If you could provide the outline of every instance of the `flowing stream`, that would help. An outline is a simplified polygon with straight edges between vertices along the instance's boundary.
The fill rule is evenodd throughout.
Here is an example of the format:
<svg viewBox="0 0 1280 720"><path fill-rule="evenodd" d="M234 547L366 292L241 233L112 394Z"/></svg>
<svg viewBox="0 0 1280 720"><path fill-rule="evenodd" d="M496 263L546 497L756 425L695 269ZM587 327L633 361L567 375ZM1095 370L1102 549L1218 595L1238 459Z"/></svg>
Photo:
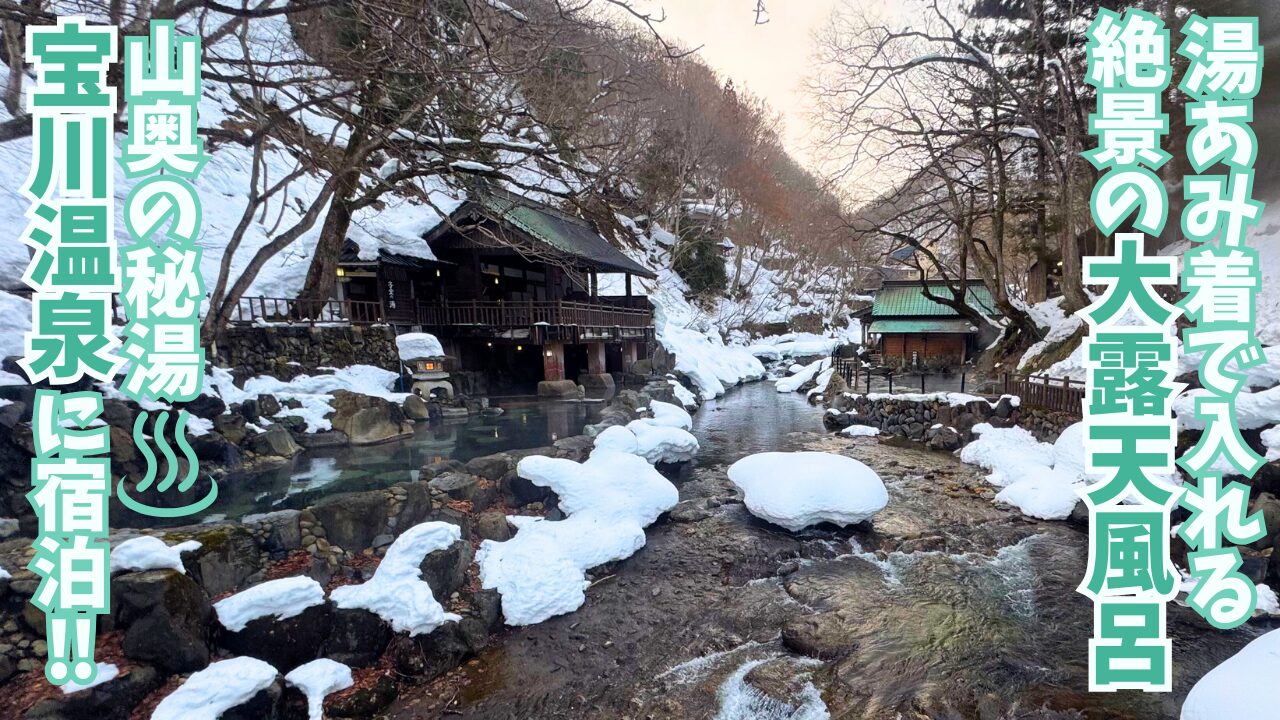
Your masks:
<svg viewBox="0 0 1280 720"><path fill-rule="evenodd" d="M499 635L477 659L426 687L402 694L390 717L541 718L717 718L721 720L818 720L830 718L1176 718L1182 698L1199 677L1263 631L1254 625L1226 633L1211 629L1186 607L1169 606L1169 636L1174 640L1175 688L1172 694L1085 693L1092 605L1074 590L1085 570L1085 532L1066 524L1034 521L994 505L981 473L947 455L869 438L838 438L822 432L819 412L797 394L777 394L769 382L739 388L700 409L693 428L703 447L695 467L680 478L681 506L648 530L648 545L630 559L595 571L585 606L577 612ZM868 527L787 532L750 517L724 473L728 464L751 452L804 449L843 453L869 464L887 482L891 503Z"/></svg>

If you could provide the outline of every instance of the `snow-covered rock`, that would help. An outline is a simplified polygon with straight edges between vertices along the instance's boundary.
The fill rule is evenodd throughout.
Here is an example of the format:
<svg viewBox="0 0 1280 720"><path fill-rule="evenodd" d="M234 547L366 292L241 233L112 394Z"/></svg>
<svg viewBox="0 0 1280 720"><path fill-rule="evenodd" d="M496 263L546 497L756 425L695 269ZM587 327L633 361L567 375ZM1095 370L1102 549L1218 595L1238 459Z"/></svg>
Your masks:
<svg viewBox="0 0 1280 720"><path fill-rule="evenodd" d="M805 366L799 371L787 377L777 380L775 384L776 390L780 393L796 392L805 384L827 369L831 362L830 358L823 358Z"/></svg>
<svg viewBox="0 0 1280 720"><path fill-rule="evenodd" d="M151 720L217 720L225 711L245 703L275 682L277 675L276 669L263 661L248 657L237 657L212 663L206 668L193 674L176 690L159 703L151 716Z"/></svg>
<svg viewBox="0 0 1280 720"><path fill-rule="evenodd" d="M330 417L334 412L333 393L339 390L380 398L397 405L402 404L409 394L394 392L390 389L399 377L397 373L366 365L355 365L336 369L331 374L319 375L299 375L287 383L270 376L257 376L244 381L243 388L236 386L229 370L210 367L210 374L206 379L206 385L229 405L251 399L255 399L261 394L274 395L279 401L296 400L301 406L297 408L283 407L274 417L298 416L307 422L307 432L313 433L333 429Z"/></svg>
<svg viewBox="0 0 1280 720"><path fill-rule="evenodd" d="M453 524L433 521L419 524L406 531L392 543L371 579L362 584L343 586L333 590L329 596L337 607L347 609L366 609L378 615L396 630L413 636L428 633L446 622L460 620L458 615L446 612L436 600L429 585L421 577L421 562L429 553L449 548L461 538L460 528Z"/></svg>
<svg viewBox="0 0 1280 720"><path fill-rule="evenodd" d="M848 333L834 336L809 333L789 333L784 335L762 338L746 348L756 357L773 361L795 357L829 356L839 346L843 343L860 340L859 336L849 337Z"/></svg>
<svg viewBox="0 0 1280 720"><path fill-rule="evenodd" d="M674 396L681 404L686 409L698 407L699 401L697 397L681 383L674 379L668 379L668 383L671 385Z"/></svg>
<svg viewBox="0 0 1280 720"><path fill-rule="evenodd" d="M513 515L507 519L517 528L516 536L506 542L484 541L476 555L483 587L500 591L505 621L511 625L530 625L575 610L585 602L586 570L599 565L629 557L646 543L644 529L678 502L678 490L639 455L598 448L584 463L535 455L521 460L516 470L523 478L555 492L567 519L556 521Z"/></svg>
<svg viewBox="0 0 1280 720"><path fill-rule="evenodd" d="M1270 688L1275 679L1275 669L1280 666L1280 630L1273 630L1251 642L1233 656L1209 672L1195 684L1183 703L1180 716L1181 720L1271 720L1276 717L1276 702Z"/></svg>
<svg viewBox="0 0 1280 720"><path fill-rule="evenodd" d="M396 336L396 342L399 358L403 361L426 358L439 357L445 354L441 343L434 335L427 333L407 333Z"/></svg>
<svg viewBox="0 0 1280 720"><path fill-rule="evenodd" d="M848 437L868 437L880 435L880 429L873 426L855 424L844 428L838 432L840 435Z"/></svg>
<svg viewBox="0 0 1280 720"><path fill-rule="evenodd" d="M625 426L610 426L595 437L594 448L598 451L637 454L639 450L639 445L635 434Z"/></svg>
<svg viewBox="0 0 1280 720"><path fill-rule="evenodd" d="M233 632L240 632L253 620L270 616L278 620L296 617L308 608L323 604L325 600L324 590L317 581L305 576L296 576L263 582L219 601L213 605L219 621L224 627Z"/></svg>
<svg viewBox="0 0 1280 720"><path fill-rule="evenodd" d="M110 563L112 571L126 570L133 571L141 571L159 569L172 569L186 574L181 558L182 553L197 551L201 546L200 541L190 540L169 547L162 539L151 536L142 536L123 541L113 548L110 555Z"/></svg>
<svg viewBox="0 0 1280 720"><path fill-rule="evenodd" d="M691 430L693 423L692 416L684 409L676 405L660 401L652 400L649 407L653 422L660 425L679 428L685 430Z"/></svg>
<svg viewBox="0 0 1280 720"><path fill-rule="evenodd" d="M1076 490L1084 486L1071 477L1060 473L1056 469L1046 468L1044 473L1026 476L1007 485L996 495L995 500L1016 507L1026 516L1048 520L1068 518L1081 498Z"/></svg>
<svg viewBox="0 0 1280 720"><path fill-rule="evenodd" d="M1054 465L1054 446L1039 441L1028 431L1020 427L995 428L986 422L973 426L972 432L978 437L961 450L960 459L964 462L982 467L990 471L987 481L998 487L1005 487L1020 479L1040 473Z"/></svg>
<svg viewBox="0 0 1280 720"><path fill-rule="evenodd" d="M646 418L633 421L625 427L636 437L637 447L634 452L652 463L676 463L689 461L695 458L700 447L698 440L689 432L681 428L659 424L656 420Z"/></svg>
<svg viewBox="0 0 1280 720"><path fill-rule="evenodd" d="M307 699L309 720L324 720L323 705L324 697L352 686L354 681L351 669L345 664L326 658L319 658L296 668L285 676L286 683L298 688Z"/></svg>
<svg viewBox="0 0 1280 720"><path fill-rule="evenodd" d="M877 474L861 462L844 456L818 452L768 452L748 456L737 461L728 470L729 479L743 491L746 507L756 516L794 532L814 524L830 522L843 526L863 522L885 507L888 501L887 490Z"/></svg>

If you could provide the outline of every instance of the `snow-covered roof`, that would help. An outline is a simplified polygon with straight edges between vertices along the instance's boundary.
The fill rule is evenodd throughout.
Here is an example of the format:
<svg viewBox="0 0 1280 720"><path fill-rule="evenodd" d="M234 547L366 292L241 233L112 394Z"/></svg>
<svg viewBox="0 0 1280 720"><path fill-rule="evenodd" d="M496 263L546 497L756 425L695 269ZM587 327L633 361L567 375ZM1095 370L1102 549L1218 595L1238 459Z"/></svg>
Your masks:
<svg viewBox="0 0 1280 720"><path fill-rule="evenodd" d="M428 245L468 217L489 219L519 230L527 240L537 243L581 264L602 272L625 273L647 278L655 278L654 273L623 253L597 232L593 226L585 220L567 214L530 198L491 188L475 193L451 214L448 222L441 221L425 235Z"/></svg>

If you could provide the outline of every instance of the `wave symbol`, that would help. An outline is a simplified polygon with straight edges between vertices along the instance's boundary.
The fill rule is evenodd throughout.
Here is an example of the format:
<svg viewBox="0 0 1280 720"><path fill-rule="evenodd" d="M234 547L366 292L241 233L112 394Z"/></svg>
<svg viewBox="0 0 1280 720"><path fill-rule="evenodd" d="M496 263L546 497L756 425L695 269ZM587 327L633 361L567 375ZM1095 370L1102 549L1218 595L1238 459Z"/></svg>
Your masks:
<svg viewBox="0 0 1280 720"><path fill-rule="evenodd" d="M184 493L190 490L198 477L198 460L186 439L186 428L190 415L183 410L178 412L172 430L174 441L171 445L165 431L170 417L170 411L162 411L156 416L150 440L143 430L150 415L146 412L139 413L134 423L132 436L135 445L145 459L146 469L143 478L136 483L134 493L146 493L154 487L158 493ZM218 497L218 484L212 480L208 495L193 503L178 507L158 507L146 504L130 496L124 477L117 483L117 495L125 506L141 514L162 518L175 518L196 514L208 508ZM165 474L157 484L158 457L151 447L152 443L164 458ZM180 464L174 445L186 461L186 471L179 482L178 475Z"/></svg>

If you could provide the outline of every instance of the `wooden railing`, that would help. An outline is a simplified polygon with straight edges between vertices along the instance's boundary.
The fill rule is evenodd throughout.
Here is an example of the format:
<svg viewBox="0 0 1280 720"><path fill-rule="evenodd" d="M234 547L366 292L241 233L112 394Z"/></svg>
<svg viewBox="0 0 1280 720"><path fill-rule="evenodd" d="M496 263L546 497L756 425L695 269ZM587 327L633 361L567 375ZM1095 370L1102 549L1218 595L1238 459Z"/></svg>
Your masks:
<svg viewBox="0 0 1280 720"><path fill-rule="evenodd" d="M531 327L535 325L644 328L652 325L652 310L648 308L635 308L603 303L566 301L536 301L514 302L490 301L419 303L408 322L427 327L441 327L466 325L505 329ZM232 323L281 322L374 324L386 321L387 312L378 301L332 300L321 302L282 298L241 298L231 317Z"/></svg>
<svg viewBox="0 0 1280 720"><path fill-rule="evenodd" d="M283 298L259 297L254 298L241 298L230 318L233 323L275 322L330 323L372 324L383 322L383 310L379 301L340 300L314 301Z"/></svg>
<svg viewBox="0 0 1280 720"><path fill-rule="evenodd" d="M419 305L418 316L420 324L429 327L472 325L499 328L520 328L543 324L555 326L630 327L649 327L652 323L652 311L648 309L622 307L597 303L566 301L535 301L513 302L491 301L464 301L458 302L424 303Z"/></svg>
<svg viewBox="0 0 1280 720"><path fill-rule="evenodd" d="M1030 376L1006 374L1002 376L1003 393L1020 397L1022 406L1030 406L1052 411L1064 412L1078 417L1082 415L1082 405L1085 398L1085 382L1068 378L1053 378L1047 375Z"/></svg>

